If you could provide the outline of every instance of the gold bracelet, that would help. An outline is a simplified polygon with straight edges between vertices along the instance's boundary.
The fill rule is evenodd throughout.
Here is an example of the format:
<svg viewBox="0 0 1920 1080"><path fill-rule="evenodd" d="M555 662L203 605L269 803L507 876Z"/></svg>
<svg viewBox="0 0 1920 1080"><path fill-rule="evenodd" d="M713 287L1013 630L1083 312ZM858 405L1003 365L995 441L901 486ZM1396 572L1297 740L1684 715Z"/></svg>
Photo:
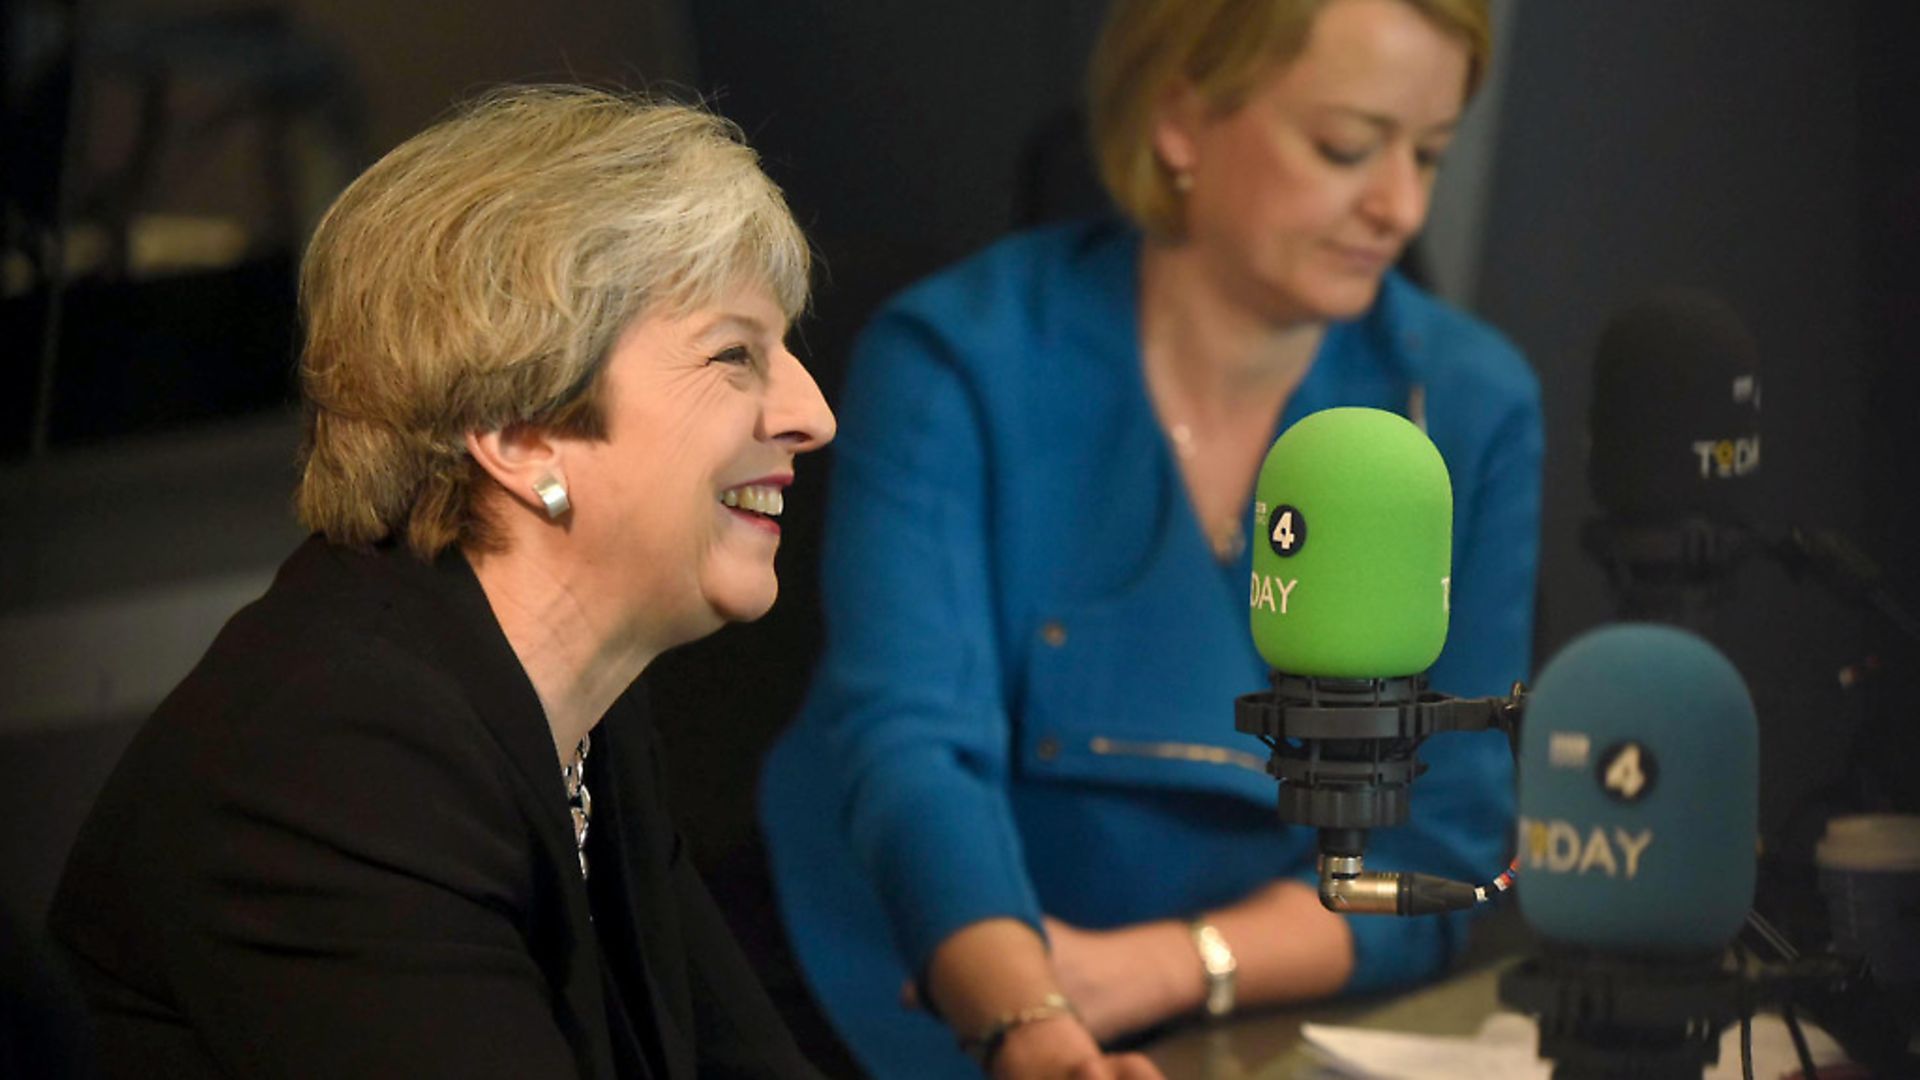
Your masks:
<svg viewBox="0 0 1920 1080"><path fill-rule="evenodd" d="M1010 1033L1021 1026L1064 1015L1079 1017L1078 1012L1064 995L1056 992L1048 994L1039 1004L1000 1015L973 1037L962 1036L959 1040L960 1049L984 1069L988 1069Z"/></svg>

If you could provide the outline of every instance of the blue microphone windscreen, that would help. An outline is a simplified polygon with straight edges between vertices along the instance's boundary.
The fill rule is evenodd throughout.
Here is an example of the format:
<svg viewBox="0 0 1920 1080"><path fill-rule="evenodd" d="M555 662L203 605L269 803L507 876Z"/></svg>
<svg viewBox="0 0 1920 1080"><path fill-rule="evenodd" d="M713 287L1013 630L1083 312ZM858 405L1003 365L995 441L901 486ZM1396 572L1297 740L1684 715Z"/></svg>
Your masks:
<svg viewBox="0 0 1920 1080"><path fill-rule="evenodd" d="M1751 696L1737 670L1717 649L1695 635L1665 625L1623 624L1594 630L1570 643L1541 673L1528 703L1521 739L1519 771L1519 904L1528 923L1547 940L1569 945L1658 955L1716 951L1733 939L1753 902L1758 816L1758 732Z"/></svg>

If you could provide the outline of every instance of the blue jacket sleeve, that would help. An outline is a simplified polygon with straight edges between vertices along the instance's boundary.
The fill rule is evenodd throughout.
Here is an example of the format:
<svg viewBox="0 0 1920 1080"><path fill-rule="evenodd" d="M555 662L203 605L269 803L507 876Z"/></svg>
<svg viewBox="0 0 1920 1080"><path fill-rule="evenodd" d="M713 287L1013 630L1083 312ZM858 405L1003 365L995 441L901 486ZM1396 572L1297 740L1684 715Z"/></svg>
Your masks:
<svg viewBox="0 0 1920 1080"><path fill-rule="evenodd" d="M994 632L993 589L986 532L989 457L983 413L945 338L925 320L896 309L880 317L861 337L841 404L843 434L836 447L823 560L823 594L828 643L814 684L809 716L831 748L846 829L858 858L885 903L897 943L913 971L923 971L935 946L958 929L984 918L1011 915L1038 927L1040 917L1006 792L1010 735Z"/></svg>
<svg viewBox="0 0 1920 1080"><path fill-rule="evenodd" d="M1505 408L1480 420L1486 426L1472 434L1480 455L1471 464L1471 501L1457 506L1449 643L1429 675L1435 689L1462 696L1502 695L1529 671L1539 534L1543 437L1538 385L1528 373L1523 394L1510 396ZM1418 870L1480 885L1503 871L1510 853L1514 802L1512 755L1506 738L1498 732L1438 735L1424 743L1419 756L1431 767L1413 786L1411 820L1403 827L1375 831L1370 840L1368 866L1384 870ZM1404 985L1437 975L1464 943L1473 912L1434 918L1357 917L1352 919L1357 961L1348 992L1371 992Z"/></svg>

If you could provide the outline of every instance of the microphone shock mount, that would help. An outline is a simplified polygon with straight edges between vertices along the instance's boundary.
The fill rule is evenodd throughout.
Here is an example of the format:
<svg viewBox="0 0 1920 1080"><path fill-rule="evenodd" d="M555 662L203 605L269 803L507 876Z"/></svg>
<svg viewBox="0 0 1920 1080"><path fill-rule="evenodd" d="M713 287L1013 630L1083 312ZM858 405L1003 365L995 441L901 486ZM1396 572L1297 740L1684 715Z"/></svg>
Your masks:
<svg viewBox="0 0 1920 1080"><path fill-rule="evenodd" d="M1414 915L1465 909L1508 887L1511 870L1489 885L1477 887L1426 874L1366 871L1363 858L1368 830L1407 823L1411 782L1427 768L1416 756L1419 744L1439 732L1501 730L1513 745L1524 708L1525 689L1518 682L1506 698L1459 699L1429 691L1424 675L1393 678L1347 679L1305 677L1274 671L1270 690L1242 696L1236 702L1236 730L1259 737L1272 752L1266 770L1279 781L1279 815L1284 822L1319 829L1320 899L1329 910L1350 913Z"/></svg>

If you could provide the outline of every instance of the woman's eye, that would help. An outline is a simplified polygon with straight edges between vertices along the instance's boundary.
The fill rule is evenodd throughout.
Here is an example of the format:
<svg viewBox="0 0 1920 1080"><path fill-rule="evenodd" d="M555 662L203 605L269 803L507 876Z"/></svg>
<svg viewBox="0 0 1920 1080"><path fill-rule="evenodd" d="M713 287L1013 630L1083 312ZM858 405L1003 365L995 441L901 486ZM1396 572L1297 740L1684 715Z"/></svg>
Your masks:
<svg viewBox="0 0 1920 1080"><path fill-rule="evenodd" d="M1436 170L1442 165L1446 152L1444 148L1424 148L1416 151L1416 161L1423 169Z"/></svg>
<svg viewBox="0 0 1920 1080"><path fill-rule="evenodd" d="M710 362L747 366L752 364L753 358L751 350L743 345L736 345L725 349L710 358Z"/></svg>
<svg viewBox="0 0 1920 1080"><path fill-rule="evenodd" d="M1370 150L1366 148L1355 149L1322 142L1317 144L1318 153L1327 161L1338 166L1353 166L1361 164L1370 155Z"/></svg>

